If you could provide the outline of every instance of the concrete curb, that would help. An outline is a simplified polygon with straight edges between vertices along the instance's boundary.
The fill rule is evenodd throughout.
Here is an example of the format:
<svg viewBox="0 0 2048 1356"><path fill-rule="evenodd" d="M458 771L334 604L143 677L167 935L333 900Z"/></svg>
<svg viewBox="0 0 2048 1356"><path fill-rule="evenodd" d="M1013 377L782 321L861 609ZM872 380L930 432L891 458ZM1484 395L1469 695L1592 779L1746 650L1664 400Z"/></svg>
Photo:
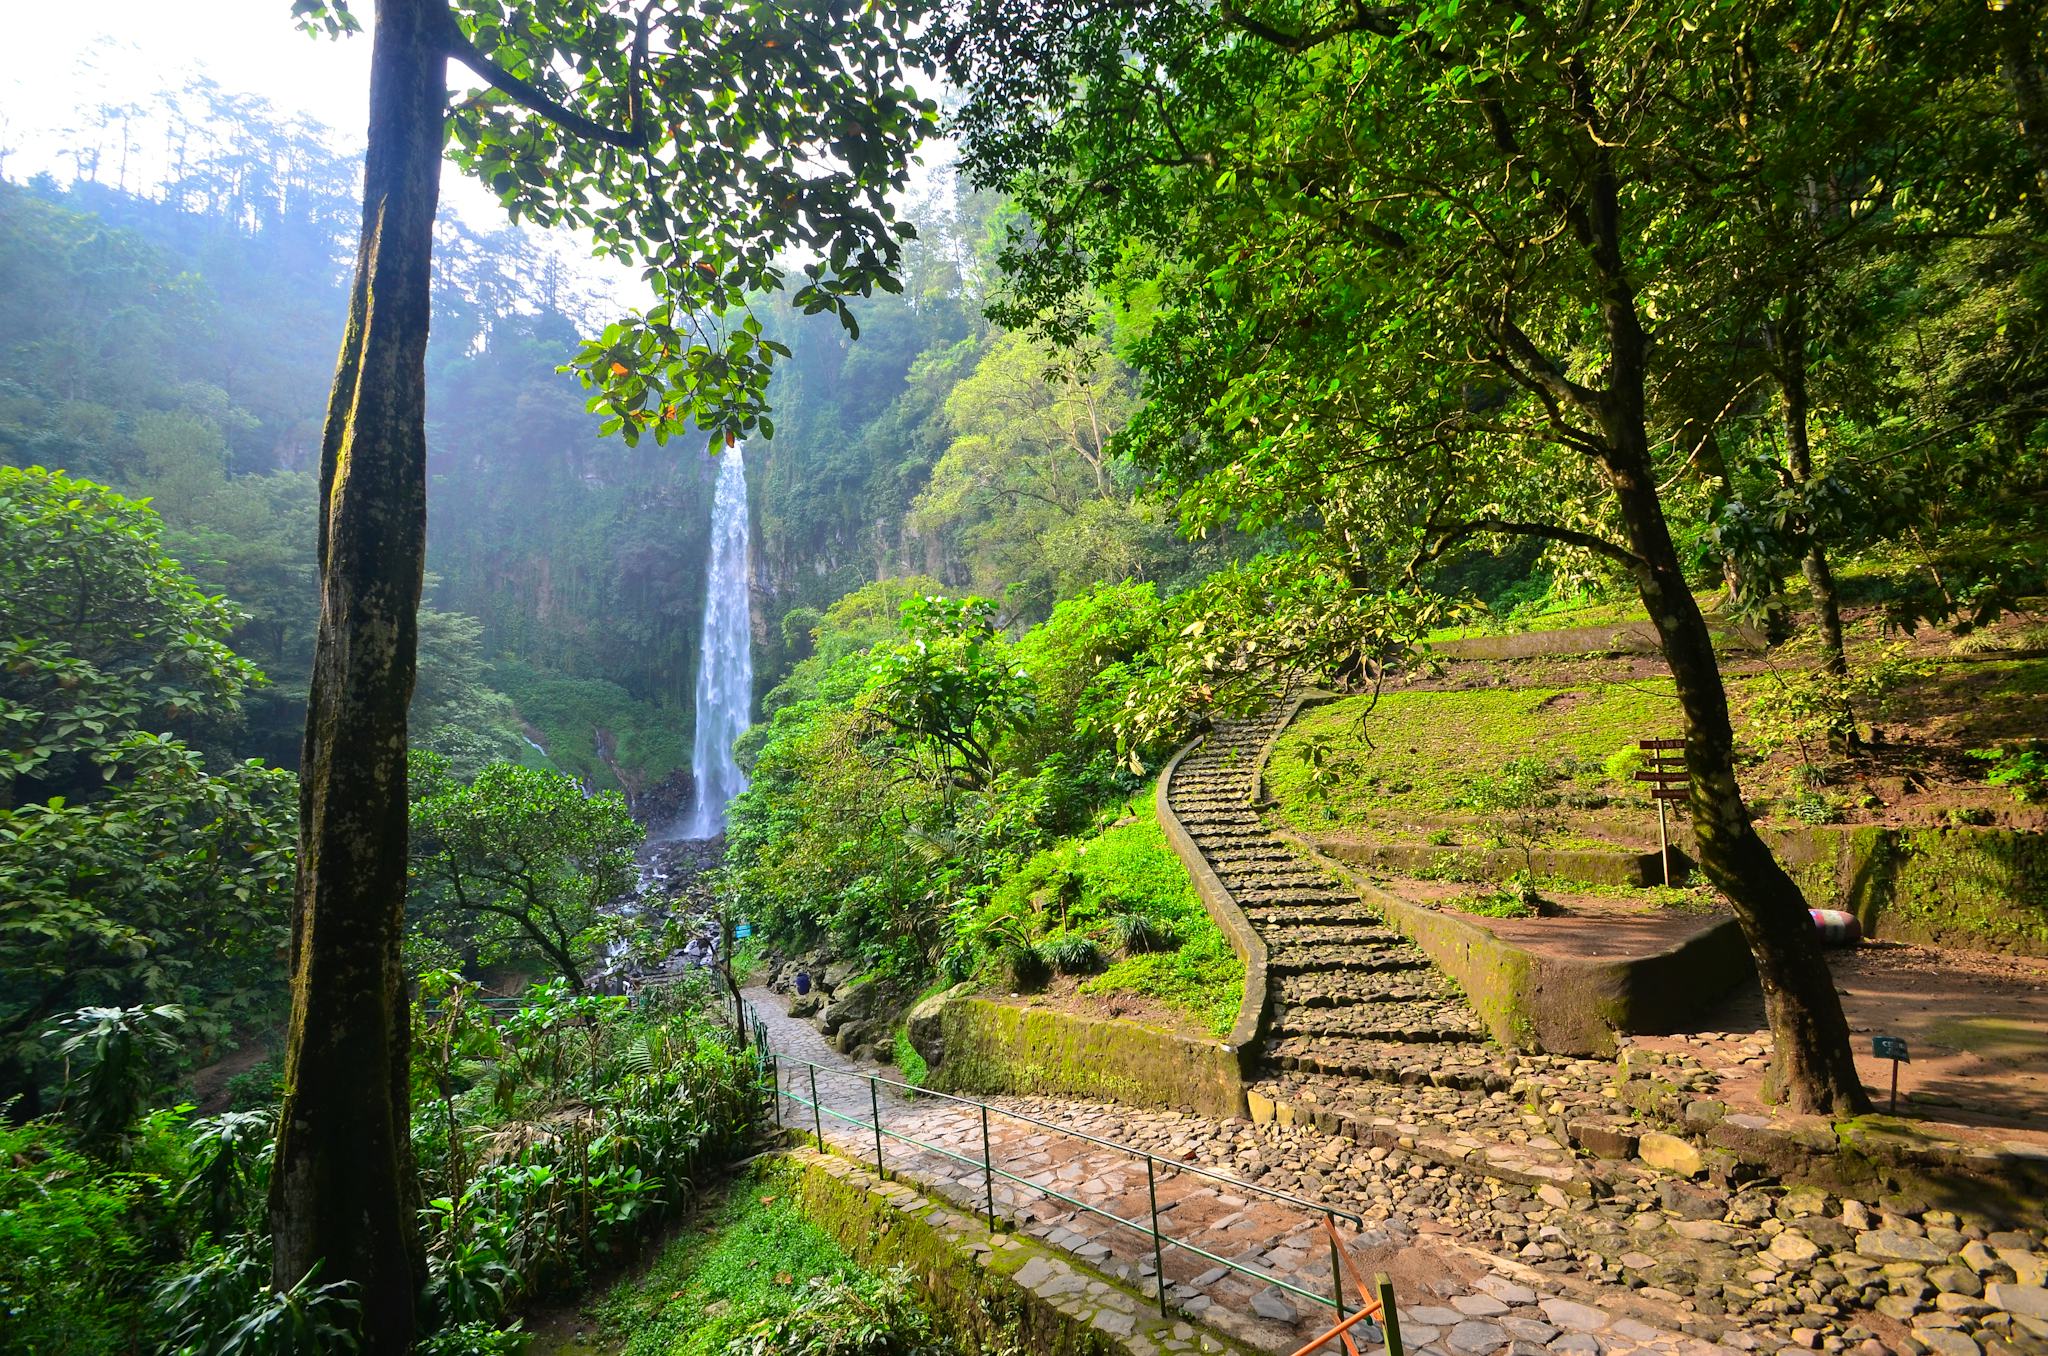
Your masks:
<svg viewBox="0 0 2048 1356"><path fill-rule="evenodd" d="M1156 817L1168 841L1190 875L1206 911L1224 934L1246 967L1245 987L1236 1021L1223 1044L1237 1056L1241 1078L1248 1080L1255 1076L1258 1052L1264 1040L1267 1026L1268 958L1267 947L1210 865L1171 805L1172 780L1183 759L1207 737L1199 735L1177 750L1160 772L1155 799Z"/></svg>

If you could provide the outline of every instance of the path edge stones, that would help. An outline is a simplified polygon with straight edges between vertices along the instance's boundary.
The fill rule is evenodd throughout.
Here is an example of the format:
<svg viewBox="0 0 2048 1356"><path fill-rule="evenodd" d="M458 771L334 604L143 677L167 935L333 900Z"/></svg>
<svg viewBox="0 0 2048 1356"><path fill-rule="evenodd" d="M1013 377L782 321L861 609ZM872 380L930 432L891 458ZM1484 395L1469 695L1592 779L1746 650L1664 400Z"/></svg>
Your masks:
<svg viewBox="0 0 2048 1356"><path fill-rule="evenodd" d="M970 1332L996 1346L1055 1356L1169 1356L1174 1353L1211 1353L1247 1356L1255 1350L1180 1315L1161 1317L1155 1300L1086 1269L1056 1247L1024 1235L989 1232L983 1220L901 1182L877 1180L867 1166L809 1148L793 1147L761 1159L763 1176L801 1199L804 1214L831 1234L858 1262L870 1267L906 1266L917 1275L931 1310L945 1332Z"/></svg>

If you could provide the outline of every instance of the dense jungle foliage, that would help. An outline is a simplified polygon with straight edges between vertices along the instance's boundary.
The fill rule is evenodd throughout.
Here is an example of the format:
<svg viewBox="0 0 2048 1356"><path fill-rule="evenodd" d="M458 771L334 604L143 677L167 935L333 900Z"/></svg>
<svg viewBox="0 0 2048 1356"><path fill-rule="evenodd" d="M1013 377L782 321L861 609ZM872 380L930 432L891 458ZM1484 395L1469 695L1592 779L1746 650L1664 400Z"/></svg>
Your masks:
<svg viewBox="0 0 2048 1356"><path fill-rule="evenodd" d="M625 998L575 997L561 982L538 987L516 1005L494 1005L452 972L427 972L417 988L412 1059L417 1202L425 1246L423 1352L469 1356L518 1350L517 1307L564 1293L635 1252L748 1137L762 1110L755 1053L701 1013L702 994L686 989L651 995L630 1008ZM59 1117L0 1128L0 1147L11 1168L0 1182L0 1345L13 1352L118 1353L148 1350L211 1355L353 1350L354 1287L312 1275L288 1291L271 1290L264 1217L276 1108L262 1103L201 1116L189 1102L163 1102L143 1047L167 1039L178 1009L84 1008L66 1045L67 1074Z"/></svg>

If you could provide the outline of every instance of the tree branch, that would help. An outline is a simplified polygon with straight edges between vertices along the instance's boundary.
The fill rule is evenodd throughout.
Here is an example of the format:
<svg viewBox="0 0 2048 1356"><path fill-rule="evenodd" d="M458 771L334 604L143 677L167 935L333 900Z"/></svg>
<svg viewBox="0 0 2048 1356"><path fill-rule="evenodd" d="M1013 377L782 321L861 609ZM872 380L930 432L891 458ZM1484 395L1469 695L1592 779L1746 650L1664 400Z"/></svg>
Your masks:
<svg viewBox="0 0 2048 1356"><path fill-rule="evenodd" d="M1243 32L1289 52L1303 52L1338 37L1353 33L1368 33L1383 37L1393 37L1399 33L1411 11L1405 6L1371 7L1361 4L1355 6L1350 17L1305 33L1291 33L1274 27L1252 17L1234 5L1226 4L1222 11L1223 21Z"/></svg>
<svg viewBox="0 0 2048 1356"><path fill-rule="evenodd" d="M447 54L517 103L571 133L627 151L646 150L647 143L638 78L644 66L646 33L651 7L643 11L638 26L633 57L630 67L627 106L634 125L623 131L599 123L553 100L537 85L504 69L486 56L464 35L451 17L444 34Z"/></svg>
<svg viewBox="0 0 2048 1356"><path fill-rule="evenodd" d="M1539 538L1582 549L1616 561L1633 570L1644 564L1641 557L1621 546L1597 535L1555 525L1485 517L1449 525L1431 523L1425 530L1439 535L1437 543L1425 556L1425 560L1434 560L1458 541L1483 533Z"/></svg>

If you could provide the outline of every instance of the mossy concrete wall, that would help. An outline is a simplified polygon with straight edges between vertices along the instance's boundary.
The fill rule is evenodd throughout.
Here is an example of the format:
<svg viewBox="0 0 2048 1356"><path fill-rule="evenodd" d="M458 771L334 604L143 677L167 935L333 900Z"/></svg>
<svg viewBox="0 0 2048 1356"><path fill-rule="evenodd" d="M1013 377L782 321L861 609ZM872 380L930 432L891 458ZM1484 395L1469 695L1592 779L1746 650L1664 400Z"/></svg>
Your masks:
<svg viewBox="0 0 2048 1356"><path fill-rule="evenodd" d="M1616 1051L1618 1035L1663 1033L1684 1028L1753 972L1750 955L1738 928L1730 918L1703 919L1698 930L1671 946L1647 956L1601 960L1543 955L1497 937L1478 920L1436 910L1362 884L1361 892L1393 925L1420 945L1435 963L1458 982L1496 1040L1509 1047L1557 1054L1608 1055Z"/></svg>
<svg viewBox="0 0 2048 1356"><path fill-rule="evenodd" d="M1404 875L1465 880L1505 880L1530 867L1538 877L1553 877L1599 885L1638 887L1662 883L1662 863L1658 852L1636 853L1618 849L1536 849L1526 859L1520 850L1407 843L1390 843L1348 834L1318 834L1313 841L1320 851L1352 865ZM1683 880L1690 864L1674 851L1674 879Z"/></svg>
<svg viewBox="0 0 2048 1356"><path fill-rule="evenodd" d="M1073 1258L1035 1239L991 1232L976 1214L927 1197L901 1183L879 1181L865 1168L830 1155L794 1149L763 1161L764 1176L780 1190L798 1197L804 1212L865 1267L906 1267L917 1276L938 1327L958 1349L988 1352L1025 1351L1053 1356L1170 1356L1174 1353L1236 1353L1245 1350L1219 1334L1178 1317L1161 1317L1155 1302L1084 1270Z"/></svg>
<svg viewBox="0 0 2048 1356"><path fill-rule="evenodd" d="M1256 1076L1258 1052L1268 1024L1268 953L1264 942L1208 862L1171 805L1171 782L1185 756L1202 741L1198 737L1178 749L1160 772L1155 799L1155 814L1167 841L1188 872L1206 912L1221 931L1245 966L1245 982L1238 1015L1224 1043L1235 1053L1240 1081ZM1297 701L1277 728L1284 729L1301 704Z"/></svg>
<svg viewBox="0 0 2048 1356"><path fill-rule="evenodd" d="M1193 1039L1128 1020L1092 1018L1051 1009L966 997L947 999L939 1015L943 1061L931 1067L930 1085L948 1093L1065 1095L1116 1101L1135 1106L1184 1108L1213 1118L1246 1116L1247 1106L1238 1053L1222 1042Z"/></svg>
<svg viewBox="0 0 2048 1356"><path fill-rule="evenodd" d="M1823 826L1810 828L1765 830L1764 834L1813 907L1843 908L1857 915L1867 935L1878 939L1932 943L1970 949L2048 956L2048 833L1973 827L1905 829Z"/></svg>

